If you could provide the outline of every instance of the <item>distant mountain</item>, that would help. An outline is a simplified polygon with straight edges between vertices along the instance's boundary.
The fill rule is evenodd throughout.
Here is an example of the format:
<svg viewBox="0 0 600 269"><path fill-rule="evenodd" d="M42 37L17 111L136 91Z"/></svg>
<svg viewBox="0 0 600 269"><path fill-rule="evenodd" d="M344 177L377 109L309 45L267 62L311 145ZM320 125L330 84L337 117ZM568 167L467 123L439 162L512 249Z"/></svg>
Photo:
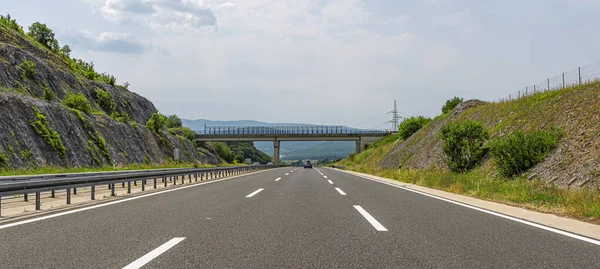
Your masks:
<svg viewBox="0 0 600 269"><path fill-rule="evenodd" d="M280 153L283 160L309 159L332 159L343 158L354 152L355 146L354 142L350 141L286 141L281 143ZM190 120L182 119L183 125L192 129L200 131L206 126L253 126L266 127L289 126L309 126L315 124L293 123L270 123L251 120L219 121L215 121L203 119ZM273 157L273 142L262 142L254 142L254 146L259 150Z"/></svg>

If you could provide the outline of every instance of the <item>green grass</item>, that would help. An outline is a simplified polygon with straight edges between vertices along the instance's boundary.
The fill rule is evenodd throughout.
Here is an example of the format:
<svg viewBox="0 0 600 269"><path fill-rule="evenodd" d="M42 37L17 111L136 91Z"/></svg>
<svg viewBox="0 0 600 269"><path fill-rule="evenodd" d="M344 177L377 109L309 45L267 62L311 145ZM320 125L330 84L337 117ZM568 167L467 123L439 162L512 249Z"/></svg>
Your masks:
<svg viewBox="0 0 600 269"><path fill-rule="evenodd" d="M526 208L538 211L576 218L595 223L600 223L600 189L586 188L579 190L562 189L552 184L548 184L540 180L531 180L521 177L509 180L489 176L490 171L486 169L478 169L474 171L463 173L454 173L444 170L431 169L423 170L403 170L399 174L397 169L374 169L358 165L354 170L426 187L474 197Z"/></svg>

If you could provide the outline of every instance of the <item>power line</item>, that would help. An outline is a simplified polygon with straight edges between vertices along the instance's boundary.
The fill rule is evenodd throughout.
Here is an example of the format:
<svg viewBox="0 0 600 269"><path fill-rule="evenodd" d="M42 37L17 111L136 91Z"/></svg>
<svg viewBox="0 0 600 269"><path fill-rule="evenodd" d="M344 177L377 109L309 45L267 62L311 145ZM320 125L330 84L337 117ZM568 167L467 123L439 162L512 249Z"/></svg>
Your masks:
<svg viewBox="0 0 600 269"><path fill-rule="evenodd" d="M351 126L354 127L355 127L363 124L374 120L381 117L386 115L390 113L391 112L387 112L385 113L380 115L365 121L358 124Z"/></svg>

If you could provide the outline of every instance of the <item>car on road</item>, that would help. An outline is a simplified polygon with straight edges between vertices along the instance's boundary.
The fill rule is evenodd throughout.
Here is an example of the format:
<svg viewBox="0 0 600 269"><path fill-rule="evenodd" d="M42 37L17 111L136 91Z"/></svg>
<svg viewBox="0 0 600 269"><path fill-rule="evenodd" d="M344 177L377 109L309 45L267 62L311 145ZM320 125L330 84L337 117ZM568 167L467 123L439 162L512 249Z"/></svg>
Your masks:
<svg viewBox="0 0 600 269"><path fill-rule="evenodd" d="M308 161L304 164L304 168L311 168L312 170L313 167L311 162L309 161Z"/></svg>

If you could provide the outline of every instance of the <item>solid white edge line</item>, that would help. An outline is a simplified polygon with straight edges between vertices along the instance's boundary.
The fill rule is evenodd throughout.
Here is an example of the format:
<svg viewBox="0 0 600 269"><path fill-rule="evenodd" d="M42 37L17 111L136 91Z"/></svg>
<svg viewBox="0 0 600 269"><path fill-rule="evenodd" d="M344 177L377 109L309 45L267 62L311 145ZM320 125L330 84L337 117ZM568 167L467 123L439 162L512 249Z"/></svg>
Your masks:
<svg viewBox="0 0 600 269"><path fill-rule="evenodd" d="M281 180L281 177L280 177L276 179L274 180L277 181Z"/></svg>
<svg viewBox="0 0 600 269"><path fill-rule="evenodd" d="M133 197L100 204L76 209L45 216L34 218L16 222L0 225L0 230L11 227L20 225L39 221L80 212L98 208L125 202L143 198L160 194L171 192L204 185L241 177L264 172L270 170L264 170L253 173L226 178L213 180L201 183L179 187L162 191L155 192L143 195Z"/></svg>
<svg viewBox="0 0 600 269"><path fill-rule="evenodd" d="M388 230L365 210L359 205L354 205L354 207L370 224L378 231L388 231Z"/></svg>
<svg viewBox="0 0 600 269"><path fill-rule="evenodd" d="M179 243L185 239L185 237L175 237L162 245L143 256L138 259L130 264L122 268L125 269L137 269L142 267L146 264L162 254Z"/></svg>
<svg viewBox="0 0 600 269"><path fill-rule="evenodd" d="M340 189L341 188L336 187L335 189L342 195L346 195L347 194Z"/></svg>
<svg viewBox="0 0 600 269"><path fill-rule="evenodd" d="M253 192L246 196L246 198L250 198L262 191L265 189L263 188L261 188Z"/></svg>
<svg viewBox="0 0 600 269"><path fill-rule="evenodd" d="M330 180L328 180L329 184L335 184Z"/></svg>
<svg viewBox="0 0 600 269"><path fill-rule="evenodd" d="M366 177L358 174L354 174L350 173L352 175L363 178L383 184L402 189L408 191L426 196L468 208L492 215L510 220L555 233L590 243L600 246L600 240L593 239L588 237L576 234L555 228L547 226L515 217L510 216L489 210L466 204L452 200L437 196L426 193L416 190L400 186L385 182L379 180Z"/></svg>

